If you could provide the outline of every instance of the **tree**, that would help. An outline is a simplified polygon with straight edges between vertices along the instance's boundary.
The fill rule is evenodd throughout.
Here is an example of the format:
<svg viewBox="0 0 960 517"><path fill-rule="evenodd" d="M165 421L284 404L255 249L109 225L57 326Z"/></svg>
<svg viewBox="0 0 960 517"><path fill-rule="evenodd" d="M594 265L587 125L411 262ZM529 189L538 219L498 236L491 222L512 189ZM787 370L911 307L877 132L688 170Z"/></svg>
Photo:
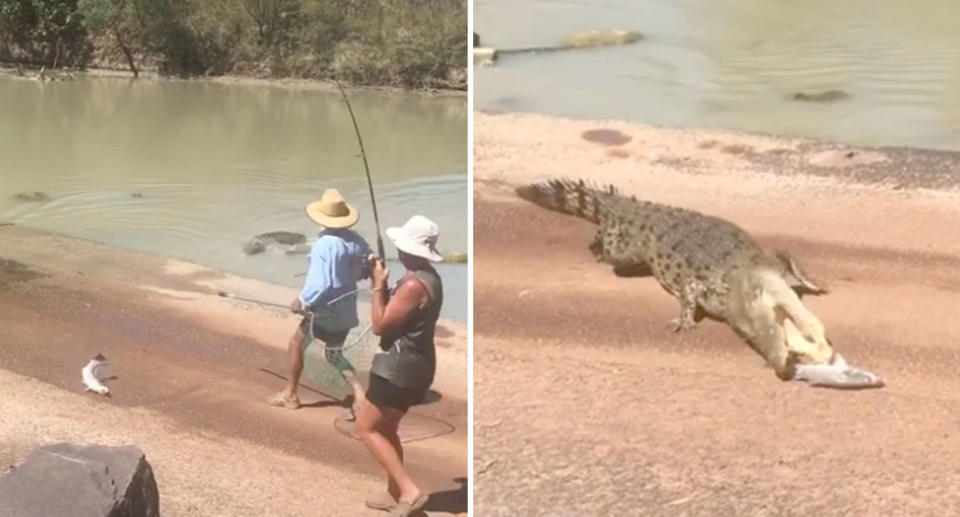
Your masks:
<svg viewBox="0 0 960 517"><path fill-rule="evenodd" d="M76 0L0 0L0 27L7 35L22 57L32 61L38 61L55 68L61 61L62 54L72 58L74 64L84 61L89 51L89 47L86 40L86 31L80 14L77 10Z"/></svg>
<svg viewBox="0 0 960 517"><path fill-rule="evenodd" d="M245 12L250 16L257 28L259 43L262 47L270 48L281 40L290 37L289 33L300 7L298 0L242 0L242 5Z"/></svg>
<svg viewBox="0 0 960 517"><path fill-rule="evenodd" d="M92 32L98 34L108 34L112 35L125 58L135 78L140 74L128 42L133 40L136 32L136 21L132 4L126 0L78 0L78 10L83 14L87 28Z"/></svg>

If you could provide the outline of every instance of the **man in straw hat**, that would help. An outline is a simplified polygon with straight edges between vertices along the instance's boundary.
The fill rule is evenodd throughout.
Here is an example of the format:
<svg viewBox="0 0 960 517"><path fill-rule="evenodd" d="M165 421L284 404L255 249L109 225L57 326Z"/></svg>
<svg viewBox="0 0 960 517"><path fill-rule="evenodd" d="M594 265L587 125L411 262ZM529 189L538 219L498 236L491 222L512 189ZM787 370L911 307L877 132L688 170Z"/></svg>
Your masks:
<svg viewBox="0 0 960 517"><path fill-rule="evenodd" d="M301 294L291 303L291 311L305 315L298 328L288 342L290 373L286 388L267 400L271 405L293 409L301 407L297 389L303 365L305 347L311 343L311 335L325 343L326 350L325 357L353 388L354 404L363 397L364 389L355 370L337 349L342 347L350 330L359 324L357 309L357 282L369 276L370 269L369 258L372 252L367 242L350 228L357 223L359 216L355 208L347 203L336 189L327 189L319 200L309 204L306 208L307 216L323 228L309 255L309 267ZM352 407L348 417L354 417Z"/></svg>

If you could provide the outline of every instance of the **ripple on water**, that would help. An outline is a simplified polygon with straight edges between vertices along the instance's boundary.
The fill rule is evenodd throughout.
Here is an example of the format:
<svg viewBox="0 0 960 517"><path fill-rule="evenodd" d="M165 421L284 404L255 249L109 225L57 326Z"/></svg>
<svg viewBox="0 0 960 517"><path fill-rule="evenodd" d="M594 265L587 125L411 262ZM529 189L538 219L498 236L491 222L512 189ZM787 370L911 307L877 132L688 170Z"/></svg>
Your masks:
<svg viewBox="0 0 960 517"><path fill-rule="evenodd" d="M185 210L183 199L179 197L170 197L153 194L135 198L132 194L134 190L115 191L93 190L68 190L51 193L51 199L45 203L21 205L13 210L10 218L14 222L69 233L82 233L89 230L96 234L156 232L167 234L169 238L196 242L203 241L206 230L190 210Z"/></svg>

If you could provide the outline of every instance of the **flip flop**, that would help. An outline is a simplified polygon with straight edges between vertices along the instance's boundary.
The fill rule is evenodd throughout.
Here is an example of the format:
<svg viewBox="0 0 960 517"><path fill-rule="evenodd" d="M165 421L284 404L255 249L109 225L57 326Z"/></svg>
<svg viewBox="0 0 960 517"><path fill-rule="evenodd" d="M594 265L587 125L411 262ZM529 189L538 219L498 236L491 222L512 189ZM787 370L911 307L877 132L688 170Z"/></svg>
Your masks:
<svg viewBox="0 0 960 517"><path fill-rule="evenodd" d="M422 509L425 505L430 495L422 492L413 502L398 501L389 517L407 517Z"/></svg>
<svg viewBox="0 0 960 517"><path fill-rule="evenodd" d="M393 496L388 493L381 493L380 495L369 498L365 502L365 506L374 510L391 511L397 506L397 503Z"/></svg>

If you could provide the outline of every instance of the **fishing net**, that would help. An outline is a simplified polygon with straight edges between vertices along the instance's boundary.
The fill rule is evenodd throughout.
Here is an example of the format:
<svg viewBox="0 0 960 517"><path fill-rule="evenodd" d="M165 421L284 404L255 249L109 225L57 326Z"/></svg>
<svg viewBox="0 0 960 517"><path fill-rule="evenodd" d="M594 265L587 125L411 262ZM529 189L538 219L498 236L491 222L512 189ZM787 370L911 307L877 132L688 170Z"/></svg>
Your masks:
<svg viewBox="0 0 960 517"><path fill-rule="evenodd" d="M356 290L331 301L308 315L308 331L305 337L304 367L302 376L313 384L326 395L341 399L352 393L352 389L341 372L346 370L367 371L374 355L379 351L379 337L373 334L368 318L361 317L361 323L349 331L342 345L324 341L324 336L313 335L315 326L327 329L344 328L343 321L351 321L356 305Z"/></svg>
<svg viewBox="0 0 960 517"><path fill-rule="evenodd" d="M335 299L308 315L308 332L305 338L304 366L302 378L309 380L321 393L340 400L353 393L351 387L341 372L345 370L364 371L368 370L374 355L380 351L379 338L371 330L371 324L365 320L349 331L342 345L325 342L322 336L313 335L315 325L322 329L344 328L344 321L351 321L356 305L356 290ZM455 427L442 419L410 411L402 421L398 432L403 443L431 438L453 432ZM346 436L357 439L354 422L345 420L342 415L334 421L335 428Z"/></svg>

